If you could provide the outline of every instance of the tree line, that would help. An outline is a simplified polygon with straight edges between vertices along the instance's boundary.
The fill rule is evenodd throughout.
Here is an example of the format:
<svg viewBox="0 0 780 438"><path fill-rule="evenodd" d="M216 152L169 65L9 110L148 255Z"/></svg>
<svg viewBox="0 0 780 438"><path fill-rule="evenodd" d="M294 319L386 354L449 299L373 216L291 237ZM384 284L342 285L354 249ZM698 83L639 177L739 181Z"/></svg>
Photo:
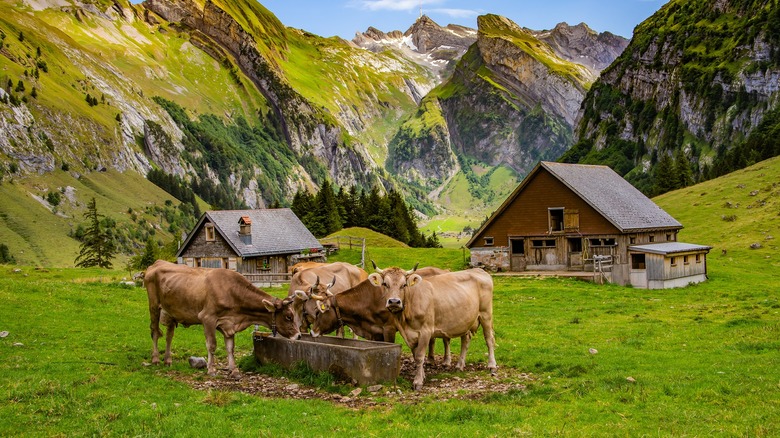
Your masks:
<svg viewBox="0 0 780 438"><path fill-rule="evenodd" d="M348 189L341 187L335 187L326 179L316 195L299 189L294 196L291 208L309 230L317 237L324 237L344 228L361 227L382 233L413 247L442 247L435 232L428 236L419 230L413 209L407 205L402 196L396 191L392 190L385 194L380 193L379 189L375 187L368 191L352 187Z"/></svg>

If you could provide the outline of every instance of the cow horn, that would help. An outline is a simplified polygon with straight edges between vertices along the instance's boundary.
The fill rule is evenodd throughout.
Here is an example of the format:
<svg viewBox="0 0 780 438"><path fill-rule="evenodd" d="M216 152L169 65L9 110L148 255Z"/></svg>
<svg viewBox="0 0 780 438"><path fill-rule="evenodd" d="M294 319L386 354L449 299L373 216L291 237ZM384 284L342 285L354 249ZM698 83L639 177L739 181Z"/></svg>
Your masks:
<svg viewBox="0 0 780 438"><path fill-rule="evenodd" d="M327 296L320 295L312 293L311 296L313 298L316 300L321 301L323 301L327 299Z"/></svg>
<svg viewBox="0 0 780 438"><path fill-rule="evenodd" d="M335 285L336 281L336 276L334 276L332 281L331 283L327 285L327 289L329 289Z"/></svg>
<svg viewBox="0 0 780 438"><path fill-rule="evenodd" d="M374 260L371 260L373 267L377 273L382 274L384 270L377 267L376 262L375 264Z"/></svg>
<svg viewBox="0 0 780 438"><path fill-rule="evenodd" d="M314 288L318 286L320 281L319 276L316 276L316 280L313 286L312 287Z"/></svg>
<svg viewBox="0 0 780 438"><path fill-rule="evenodd" d="M413 268L412 270L406 272L407 277L408 276L413 274L417 269L419 265L419 261Z"/></svg>

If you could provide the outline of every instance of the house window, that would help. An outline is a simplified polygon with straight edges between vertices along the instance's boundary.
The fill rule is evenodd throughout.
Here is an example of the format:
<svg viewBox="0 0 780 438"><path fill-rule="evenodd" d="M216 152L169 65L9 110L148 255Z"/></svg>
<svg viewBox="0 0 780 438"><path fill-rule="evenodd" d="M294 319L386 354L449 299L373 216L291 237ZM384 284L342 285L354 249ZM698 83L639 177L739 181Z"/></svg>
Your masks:
<svg viewBox="0 0 780 438"><path fill-rule="evenodd" d="M564 208L548 208L549 232L559 232L564 230L563 226L564 218Z"/></svg>
<svg viewBox="0 0 780 438"><path fill-rule="evenodd" d="M676 257L670 257L670 262L671 266L677 266L677 262Z"/></svg>
<svg viewBox="0 0 780 438"><path fill-rule="evenodd" d="M631 269L640 270L646 269L646 263L645 254L631 254Z"/></svg>
<svg viewBox="0 0 780 438"><path fill-rule="evenodd" d="M486 237L484 238L485 244L485 246L493 246L494 244L494 238L492 237Z"/></svg>
<svg viewBox="0 0 780 438"><path fill-rule="evenodd" d="M514 255L524 255L525 253L524 243L524 239L510 239L511 254Z"/></svg>
<svg viewBox="0 0 780 438"><path fill-rule="evenodd" d="M555 247L555 239L535 239L537 240L532 240L532 247L535 248Z"/></svg>
<svg viewBox="0 0 780 438"><path fill-rule="evenodd" d="M208 268L223 268L223 258L217 258L205 257L200 259L199 267Z"/></svg>
<svg viewBox="0 0 780 438"><path fill-rule="evenodd" d="M215 235L215 230L213 224L207 224L205 227L206 241L208 242L212 242L216 240Z"/></svg>
<svg viewBox="0 0 780 438"><path fill-rule="evenodd" d="M257 268L261 270L269 270L270 268L269 260L266 256L265 258L258 258L257 261Z"/></svg>

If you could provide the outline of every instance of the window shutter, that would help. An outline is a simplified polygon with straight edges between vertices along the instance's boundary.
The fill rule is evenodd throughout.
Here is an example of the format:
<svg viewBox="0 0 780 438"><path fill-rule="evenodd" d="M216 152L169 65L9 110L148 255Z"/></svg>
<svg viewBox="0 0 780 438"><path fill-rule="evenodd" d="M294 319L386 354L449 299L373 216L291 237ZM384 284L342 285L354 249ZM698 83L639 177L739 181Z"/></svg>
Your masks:
<svg viewBox="0 0 780 438"><path fill-rule="evenodd" d="M567 209L564 212L564 231L579 231L579 210Z"/></svg>

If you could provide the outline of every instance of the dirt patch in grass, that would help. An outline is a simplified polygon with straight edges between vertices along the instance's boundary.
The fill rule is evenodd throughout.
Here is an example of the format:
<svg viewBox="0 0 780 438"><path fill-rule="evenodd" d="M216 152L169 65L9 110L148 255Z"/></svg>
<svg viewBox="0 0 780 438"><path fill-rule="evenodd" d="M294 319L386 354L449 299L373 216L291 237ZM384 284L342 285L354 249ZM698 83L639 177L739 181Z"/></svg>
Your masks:
<svg viewBox="0 0 780 438"><path fill-rule="evenodd" d="M403 355L399 382L363 387L357 387L348 395L343 395L293 381L285 377L275 377L246 371L236 380L229 376L225 364L220 364L217 375L212 377L204 373L187 374L176 372L171 372L172 377L188 384L196 389L206 391L236 391L267 398L318 399L328 401L354 409L388 406L399 403L412 404L432 398L441 401L452 399L480 399L487 396L525 390L527 384L536 379L533 375L506 367L499 367L497 375L491 375L485 363L473 364L468 363L462 372L441 365L441 358L437 357L436 364L425 363L426 381L421 391L413 391L408 383L414 379L415 369L411 355ZM337 382L344 386L349 382Z"/></svg>

